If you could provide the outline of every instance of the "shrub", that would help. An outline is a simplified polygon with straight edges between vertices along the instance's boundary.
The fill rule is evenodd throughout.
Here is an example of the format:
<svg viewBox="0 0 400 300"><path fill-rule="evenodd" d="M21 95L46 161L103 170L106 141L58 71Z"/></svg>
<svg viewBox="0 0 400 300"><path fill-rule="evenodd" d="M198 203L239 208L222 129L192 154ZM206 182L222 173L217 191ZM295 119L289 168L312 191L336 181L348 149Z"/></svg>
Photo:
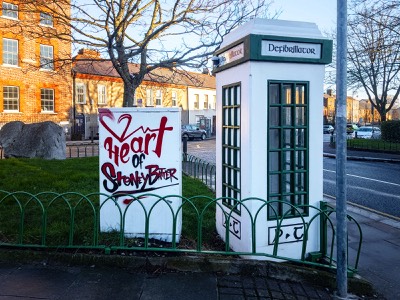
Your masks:
<svg viewBox="0 0 400 300"><path fill-rule="evenodd" d="M382 136L381 137L384 141L391 142L395 142L399 143L400 141L400 120L395 120L397 121L388 121L382 122L381 127Z"/></svg>

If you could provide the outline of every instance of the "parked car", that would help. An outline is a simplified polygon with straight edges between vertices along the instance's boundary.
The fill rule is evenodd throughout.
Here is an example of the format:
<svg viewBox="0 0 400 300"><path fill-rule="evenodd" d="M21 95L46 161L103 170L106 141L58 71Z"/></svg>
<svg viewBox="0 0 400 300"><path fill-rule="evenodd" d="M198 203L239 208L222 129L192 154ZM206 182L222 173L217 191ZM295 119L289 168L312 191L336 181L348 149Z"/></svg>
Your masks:
<svg viewBox="0 0 400 300"><path fill-rule="evenodd" d="M381 131L379 127L368 126L364 126L362 127L361 127L357 130L356 135L357 138L366 139L380 139L381 137Z"/></svg>
<svg viewBox="0 0 400 300"><path fill-rule="evenodd" d="M185 138L189 139L190 140L197 138L204 140L207 136L206 130L200 129L198 125L192 124L185 124L187 125L182 125L181 129L182 139Z"/></svg>
<svg viewBox="0 0 400 300"><path fill-rule="evenodd" d="M355 124L347 124L346 129L347 133L349 134L353 133L353 132L358 130L360 128Z"/></svg>
<svg viewBox="0 0 400 300"><path fill-rule="evenodd" d="M324 135L325 133L330 134L334 132L334 127L331 125L324 125L323 127L323 131Z"/></svg>

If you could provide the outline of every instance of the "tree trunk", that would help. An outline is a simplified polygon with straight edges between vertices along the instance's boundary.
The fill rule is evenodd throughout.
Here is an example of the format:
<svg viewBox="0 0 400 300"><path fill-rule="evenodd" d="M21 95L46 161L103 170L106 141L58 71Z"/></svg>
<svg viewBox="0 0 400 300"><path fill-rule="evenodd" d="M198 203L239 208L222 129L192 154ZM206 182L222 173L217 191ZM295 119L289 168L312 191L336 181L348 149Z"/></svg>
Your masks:
<svg viewBox="0 0 400 300"><path fill-rule="evenodd" d="M384 103L382 103L378 110L380 116L381 122L387 121L386 120L386 115L387 111Z"/></svg>
<svg viewBox="0 0 400 300"><path fill-rule="evenodd" d="M132 84L124 82L124 86L123 103L123 107L133 107L134 104L134 100L135 90Z"/></svg>

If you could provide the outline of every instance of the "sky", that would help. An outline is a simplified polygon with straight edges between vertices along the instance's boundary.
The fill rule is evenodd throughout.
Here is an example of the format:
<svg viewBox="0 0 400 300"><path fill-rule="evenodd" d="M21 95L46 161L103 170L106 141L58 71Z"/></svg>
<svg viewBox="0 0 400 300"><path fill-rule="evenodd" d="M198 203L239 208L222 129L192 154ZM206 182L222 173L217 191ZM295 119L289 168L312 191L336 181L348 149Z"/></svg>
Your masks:
<svg viewBox="0 0 400 300"><path fill-rule="evenodd" d="M272 9L275 10L281 11L280 16L279 14L278 19L288 20L295 21L304 21L309 22L316 23L322 33L334 31L336 27L336 8L337 0L272 0Z"/></svg>

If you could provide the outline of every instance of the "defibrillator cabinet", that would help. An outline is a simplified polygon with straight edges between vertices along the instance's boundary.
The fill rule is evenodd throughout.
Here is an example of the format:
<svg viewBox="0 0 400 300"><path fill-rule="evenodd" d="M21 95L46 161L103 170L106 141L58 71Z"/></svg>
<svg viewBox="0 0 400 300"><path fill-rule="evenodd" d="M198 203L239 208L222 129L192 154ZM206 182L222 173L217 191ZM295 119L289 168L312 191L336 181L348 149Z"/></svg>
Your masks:
<svg viewBox="0 0 400 300"><path fill-rule="evenodd" d="M217 92L217 130L216 134L217 190L216 226L219 234L235 252L274 253L281 257L300 258L304 244L308 253L319 249L320 229L319 221L313 218L318 212L319 203L323 198L323 84L326 64L332 61L332 41L323 37L314 23L277 20L255 19L228 34L213 58Z"/></svg>

